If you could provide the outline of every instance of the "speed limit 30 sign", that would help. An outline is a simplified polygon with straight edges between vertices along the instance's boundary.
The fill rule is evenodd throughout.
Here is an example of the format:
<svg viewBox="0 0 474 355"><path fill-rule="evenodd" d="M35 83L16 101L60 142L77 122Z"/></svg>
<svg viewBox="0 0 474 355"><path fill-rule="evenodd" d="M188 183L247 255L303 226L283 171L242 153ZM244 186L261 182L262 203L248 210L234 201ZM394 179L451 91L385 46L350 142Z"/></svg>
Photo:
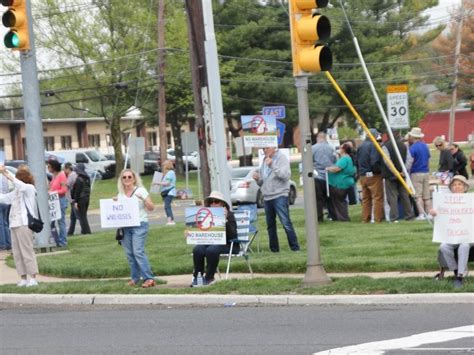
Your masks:
<svg viewBox="0 0 474 355"><path fill-rule="evenodd" d="M387 88L387 113L389 121L390 127L395 129L408 128L410 127L409 123L408 100L408 85L388 85Z"/></svg>

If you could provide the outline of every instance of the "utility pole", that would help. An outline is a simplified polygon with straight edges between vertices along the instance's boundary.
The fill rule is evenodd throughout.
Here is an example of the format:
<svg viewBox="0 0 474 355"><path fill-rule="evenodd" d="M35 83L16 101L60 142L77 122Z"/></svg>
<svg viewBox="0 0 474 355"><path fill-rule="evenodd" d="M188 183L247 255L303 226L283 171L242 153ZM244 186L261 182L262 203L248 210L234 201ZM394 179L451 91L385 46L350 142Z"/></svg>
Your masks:
<svg viewBox="0 0 474 355"><path fill-rule="evenodd" d="M165 0L158 0L157 14L158 22L157 26L158 48L157 66L158 76L158 113L160 157L162 164L167 158L167 148L166 121L166 106L165 83L164 76L165 78L165 15Z"/></svg>
<svg viewBox="0 0 474 355"><path fill-rule="evenodd" d="M35 179L35 186L37 191L38 201L38 205L42 219L44 223L42 231L36 235L37 246L44 248L49 246L49 239L51 232L50 228L49 199L46 173L45 168L45 162L43 134L43 129L40 110L40 95L39 84L37 76L37 65L33 31L31 5L30 0L26 0L29 34L30 50L22 51L20 55L21 64L23 95L23 101L25 120L27 161L30 169Z"/></svg>
<svg viewBox="0 0 474 355"><path fill-rule="evenodd" d="M224 126L224 119L222 102L221 85L217 52L217 46L214 29L212 5L212 0L201 0L203 8L203 18L205 34L204 48L206 56L208 88L202 91L205 111L204 116L205 122L209 132L208 157L209 167L213 173L210 175L211 179L211 189L220 191L225 196L226 200L230 202L230 180L229 171L227 165L227 157L224 153L227 147L226 142L227 137Z"/></svg>
<svg viewBox="0 0 474 355"><path fill-rule="evenodd" d="M197 132L201 166L200 173L202 184L203 195L207 196L211 193L211 189L209 167L207 156L207 135L204 120L204 109L202 95L203 88L207 87L207 78L206 61L204 49L204 26L202 9L202 5L201 1L191 0L186 0L185 3L188 27L188 36L190 48L190 56L192 80L194 100L195 122L195 126Z"/></svg>
<svg viewBox="0 0 474 355"><path fill-rule="evenodd" d="M326 284L331 282L325 271L320 254L320 243L317 217L316 196L314 179L312 150L308 101L308 78L305 76L295 76L295 83L297 92L299 123L301 134L302 158L303 171L302 175L303 179L304 197L305 228L307 239L307 267L303 282L304 284L309 286Z"/></svg>
<svg viewBox="0 0 474 355"><path fill-rule="evenodd" d="M454 134L455 118L455 114L457 102L457 93L458 79L459 67L461 48L462 32L463 22L463 18L464 0L462 0L460 8L457 15L457 20L458 24L456 38L455 54L454 75L452 97L452 101L449 122L449 131L448 135L450 144L454 142Z"/></svg>

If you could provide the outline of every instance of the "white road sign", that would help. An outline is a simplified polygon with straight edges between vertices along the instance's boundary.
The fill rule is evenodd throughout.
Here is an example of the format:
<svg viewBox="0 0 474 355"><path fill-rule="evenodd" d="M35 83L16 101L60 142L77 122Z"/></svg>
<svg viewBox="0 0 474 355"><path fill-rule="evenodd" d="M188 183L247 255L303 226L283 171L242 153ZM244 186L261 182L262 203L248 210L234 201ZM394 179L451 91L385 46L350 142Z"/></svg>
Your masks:
<svg viewBox="0 0 474 355"><path fill-rule="evenodd" d="M408 85L388 85L387 88L387 114L389 121L390 127L394 129L409 128L410 126L409 122L408 99Z"/></svg>

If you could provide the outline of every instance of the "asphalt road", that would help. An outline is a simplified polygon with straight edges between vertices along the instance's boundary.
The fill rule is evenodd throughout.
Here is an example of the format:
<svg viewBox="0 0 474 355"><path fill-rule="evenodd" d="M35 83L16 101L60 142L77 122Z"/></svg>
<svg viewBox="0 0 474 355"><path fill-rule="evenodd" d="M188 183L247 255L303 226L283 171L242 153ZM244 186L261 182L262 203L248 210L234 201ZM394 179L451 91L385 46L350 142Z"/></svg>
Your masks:
<svg viewBox="0 0 474 355"><path fill-rule="evenodd" d="M449 305L420 305L320 306L311 306L183 307L145 306L34 306L0 304L0 351L4 354L203 354L310 354L345 346L410 336L416 334L474 324L472 305L465 304ZM472 331L470 337L430 345L439 336L425 337L420 347L441 350L421 351L430 354L467 353L474 348ZM412 348L404 349L402 341L399 349L390 349L390 354L420 354ZM367 355L368 351L359 353Z"/></svg>

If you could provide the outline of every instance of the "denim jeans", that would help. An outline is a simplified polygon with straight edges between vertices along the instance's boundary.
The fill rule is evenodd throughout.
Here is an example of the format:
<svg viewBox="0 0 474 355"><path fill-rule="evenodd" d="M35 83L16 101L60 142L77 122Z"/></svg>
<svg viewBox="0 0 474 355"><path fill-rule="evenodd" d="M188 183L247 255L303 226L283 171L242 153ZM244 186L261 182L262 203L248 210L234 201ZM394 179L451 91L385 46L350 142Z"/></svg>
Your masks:
<svg viewBox="0 0 474 355"><path fill-rule="evenodd" d="M5 249L11 249L11 238L9 226L9 214L10 206L6 204L0 204L0 250Z"/></svg>
<svg viewBox="0 0 474 355"><path fill-rule="evenodd" d="M60 206L61 212L61 217L58 221L57 220L58 224L59 246L65 246L67 245L67 241L66 220L66 210L68 206L69 202L65 196L63 197L59 197Z"/></svg>
<svg viewBox="0 0 474 355"><path fill-rule="evenodd" d="M166 215L169 218L171 218L171 220L174 220L173 214L171 206L172 201L174 197L168 194L164 199L164 207Z"/></svg>
<svg viewBox="0 0 474 355"><path fill-rule="evenodd" d="M281 196L274 199L264 201L264 206L266 217L268 236L269 234L269 244L271 252L279 252L279 246L276 223L276 214L278 216L287 236L288 242L291 250L296 251L300 249L297 239L289 214L289 204L287 196Z"/></svg>
<svg viewBox="0 0 474 355"><path fill-rule="evenodd" d="M148 259L145 253L145 244L148 234L148 222L141 222L140 226L132 227L124 227L124 237L122 241L122 245L126 255L131 271L131 280L137 283L142 276L143 280L153 279L154 277Z"/></svg>

